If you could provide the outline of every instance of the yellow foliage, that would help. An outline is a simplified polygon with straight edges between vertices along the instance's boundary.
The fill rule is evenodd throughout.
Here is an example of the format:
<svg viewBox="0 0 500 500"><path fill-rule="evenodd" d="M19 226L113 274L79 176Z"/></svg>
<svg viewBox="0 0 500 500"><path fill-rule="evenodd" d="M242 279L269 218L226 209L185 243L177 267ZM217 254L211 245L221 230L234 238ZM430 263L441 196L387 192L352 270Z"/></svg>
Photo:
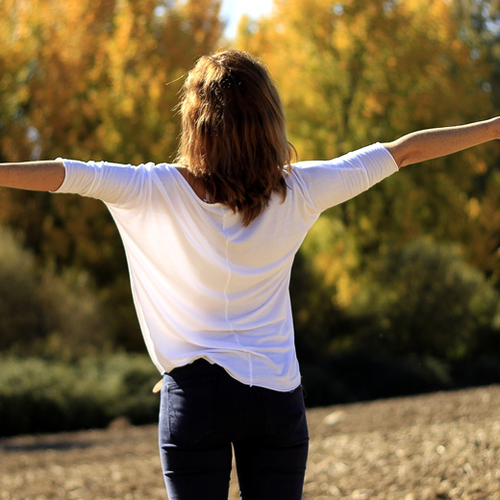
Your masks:
<svg viewBox="0 0 500 500"><path fill-rule="evenodd" d="M221 0L101 0L95 3L78 0L0 0L0 159L4 161L63 156L130 162L170 161L176 149L179 126L174 112L183 78L199 55L213 51L222 43ZM491 95L480 88L492 70L481 54L472 58L452 11L456 3L442 0L342 0L275 0L272 12L255 22L244 16L234 44L261 57L268 66L283 96L291 142L297 147L300 159L330 158L373 142L389 140L415 129L459 123L487 116L491 111ZM495 149L478 148L422 169L416 168L394 177L329 214L313 232L306 249L314 247L315 268L335 290L332 300L345 306L361 286L365 255L376 254L380 245L397 245L424 232L443 239L465 241L474 235L470 258L490 271L494 266L499 222L494 208L498 198L493 187L476 203L468 200L474 175L487 175ZM103 209L94 209L92 203L36 198L28 204L21 194L1 194L0 221L11 223L43 240L43 251L77 263L96 263L94 235L110 231ZM472 218L478 226L466 226ZM78 204L83 211L69 208Z"/></svg>
<svg viewBox="0 0 500 500"><path fill-rule="evenodd" d="M63 157L137 163L149 161L170 161L177 147L178 121L173 109L178 101L178 92L183 82L181 77L192 67L194 60L202 54L215 50L222 37L222 24L219 18L220 0L100 0L96 2L76 0L0 0L0 161ZM68 197L52 197L5 190L0 198L0 223L11 224L27 234L26 240L38 253L55 260L92 269L100 281L109 282L122 255L115 228L104 207L94 201Z"/></svg>
<svg viewBox="0 0 500 500"><path fill-rule="evenodd" d="M238 47L257 53L268 65L281 92L286 110L290 138L302 159L330 158L377 141L387 141L417 129L456 124L483 118L492 112L490 95L480 87L492 68L481 58L471 57L471 51L459 34L460 26L453 13L453 3L441 0L345 0L336 3L328 0L275 0L272 14L256 22L242 20L236 42ZM346 233L355 244L341 252L336 246L316 250L314 265L327 284L336 283L335 301L346 306L359 288L364 262L359 255L377 254L377 248L386 244L400 244L422 233L431 233L437 238L466 241L470 236L467 199L473 177L484 170L488 159L481 147L433 164L434 168L417 167L386 181L376 188L335 210L327 219L333 225L339 217L345 224Z"/></svg>

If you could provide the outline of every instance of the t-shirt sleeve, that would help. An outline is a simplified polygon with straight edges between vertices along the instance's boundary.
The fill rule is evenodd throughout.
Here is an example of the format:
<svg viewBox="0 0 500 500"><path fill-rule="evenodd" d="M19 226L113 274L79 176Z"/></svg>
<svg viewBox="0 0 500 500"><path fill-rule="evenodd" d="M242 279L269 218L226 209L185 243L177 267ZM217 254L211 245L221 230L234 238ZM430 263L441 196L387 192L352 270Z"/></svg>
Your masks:
<svg viewBox="0 0 500 500"><path fill-rule="evenodd" d="M398 170L397 165L393 157L387 149L379 143L376 143L332 160L300 162L294 165L292 171L302 188L307 194L308 201L319 213L325 210L348 200L366 190Z"/></svg>
<svg viewBox="0 0 500 500"><path fill-rule="evenodd" d="M150 170L154 165L150 163L135 166L131 165L107 162L82 161L66 159L62 159L65 167L65 177L63 183L55 193L73 193L102 200L106 203L123 206L129 206L139 202L147 195L150 175Z"/></svg>

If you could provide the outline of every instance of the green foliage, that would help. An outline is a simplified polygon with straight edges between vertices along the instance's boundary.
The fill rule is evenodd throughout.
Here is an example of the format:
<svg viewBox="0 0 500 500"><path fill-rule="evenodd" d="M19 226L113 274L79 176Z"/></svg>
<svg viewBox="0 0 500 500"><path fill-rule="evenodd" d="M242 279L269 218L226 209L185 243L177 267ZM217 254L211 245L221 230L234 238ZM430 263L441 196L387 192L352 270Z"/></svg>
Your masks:
<svg viewBox="0 0 500 500"><path fill-rule="evenodd" d="M403 359L361 349L354 351L341 353L331 356L329 360L313 364L306 363L302 367L303 384L307 395L306 404L310 406L338 404L401 396L453 388L453 382L450 376L450 367L446 364L432 358L419 358Z"/></svg>
<svg viewBox="0 0 500 500"><path fill-rule="evenodd" d="M397 248L381 248L376 260L362 261L362 255L349 246L349 235L344 233L342 226L327 219L317 227L322 230L307 237L300 260L315 261L315 267L308 273L321 285L306 289L311 295L304 306L312 306L308 313L312 326L309 332L306 325L297 331L297 349L309 406L348 402L500 382L500 355L499 294L482 273L467 263L456 245L437 244L429 240L420 239ZM319 319L321 326L330 328L329 332L315 333L316 311L325 311L325 305L334 303L338 307L328 326L323 318ZM351 261L341 254L350 247ZM331 254L323 255L323 245L331 249ZM318 269L326 270L322 276L317 274ZM358 255L359 262L351 256ZM293 286L300 289L300 282Z"/></svg>
<svg viewBox="0 0 500 500"><path fill-rule="evenodd" d="M114 344L113 332L110 328L109 321L110 315L104 305L99 293L93 285L89 275L82 271L68 268L57 275L52 268L48 267L43 270L40 281L40 290L43 291L42 302L45 314L45 323L47 330L47 338L42 345L34 345L31 352L54 356L64 359L70 359L86 354L105 352L109 352Z"/></svg>
<svg viewBox="0 0 500 500"><path fill-rule="evenodd" d="M20 336L24 336L24 341L29 342L43 334L43 325L44 310L38 295L39 290L34 259L31 253L22 249L10 231L0 228L0 350L19 342Z"/></svg>
<svg viewBox="0 0 500 500"><path fill-rule="evenodd" d="M69 359L86 354L108 351L114 342L109 326L108 315L99 294L95 289L87 273L70 269L57 273L53 266L37 267L35 258L31 252L23 248L12 232L5 228L0 228L0 351L17 352L24 355L29 353L63 359Z"/></svg>
<svg viewBox="0 0 500 500"><path fill-rule="evenodd" d="M158 395L151 392L154 385L159 378L158 372L146 356L120 354L105 358L84 358L78 363L74 364L30 358L19 358L11 356L0 356L0 435L6 436L23 433L50 432L57 432L83 428L100 427L107 425L111 420L121 416L128 417L133 424L149 423L156 421L158 410Z"/></svg>
<svg viewBox="0 0 500 500"><path fill-rule="evenodd" d="M499 296L481 272L467 264L456 247L422 240L418 240L405 246L400 250L389 251L381 257L372 281L357 297L351 307L351 315L359 320L360 327L354 336L354 343L396 356L430 356L444 360L459 360L477 352L478 340L487 333L498 338L500 333L497 328Z"/></svg>
<svg viewBox="0 0 500 500"><path fill-rule="evenodd" d="M326 405L339 404L410 395L445 390L453 390L467 387L487 385L500 383L500 356L495 353L449 362L428 356L420 357L397 357L361 348L348 352L341 352L315 363L307 362L301 365L302 381L306 395L306 405L310 407Z"/></svg>
<svg viewBox="0 0 500 500"><path fill-rule="evenodd" d="M495 364L500 351L497 310L498 296L491 284L500 285L499 147L488 145L401 172L321 217L309 234L295 262L291 286L298 351L311 404L379 397L500 380ZM264 58L283 95L291 139L302 159L332 157L375 141L389 140L417 128L456 124L494 114L500 102L500 19L496 2L410 0L397 2L381 0L278 0L273 11L256 22L244 21L236 44ZM129 162L170 161L176 148L179 125L174 111L183 77L198 56L216 49L221 38L220 0L87 2L76 0L0 1L0 161L61 156ZM2 406L6 400L15 413L0 408L0 426L9 421L13 432L32 432L37 414L49 423L41 430L105 424L113 415L126 415L138 422L151 420L156 411L150 401L150 367L139 358L114 357L106 362L86 359L74 365L61 364L118 348L134 351L144 350L130 296L125 257L118 233L105 206L97 200L3 189L0 196L0 223L15 229L19 241L7 229L0 230L0 351L53 359L5 361ZM463 257L455 248L438 242L454 242L463 249Z"/></svg>
<svg viewBox="0 0 500 500"><path fill-rule="evenodd" d="M324 346L328 344L329 337L335 330L342 317L342 313L335 305L331 299L330 287L322 283L304 253L300 251L295 259L292 271L290 290L292 308L294 315L295 339L295 346L302 362L317 362L325 353Z"/></svg>

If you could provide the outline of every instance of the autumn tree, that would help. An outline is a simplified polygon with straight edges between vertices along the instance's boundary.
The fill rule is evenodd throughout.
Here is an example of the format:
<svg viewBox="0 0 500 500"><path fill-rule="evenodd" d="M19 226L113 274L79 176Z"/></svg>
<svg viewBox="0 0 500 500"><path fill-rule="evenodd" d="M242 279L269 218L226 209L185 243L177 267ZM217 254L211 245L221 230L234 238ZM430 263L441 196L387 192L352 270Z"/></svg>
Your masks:
<svg viewBox="0 0 500 500"><path fill-rule="evenodd" d="M494 115L492 76L495 62L478 48L484 42L476 40L475 47L464 37L463 24L456 12L456 2L441 0L348 0L336 2L325 0L276 0L271 14L257 21L242 19L237 40L238 46L257 54L266 62L281 91L287 114L290 138L298 150L300 159L330 158L377 141L389 141L413 130L464 123ZM493 166L499 153L497 145L489 144L424 165L410 167L402 174L397 174L354 199L325 213L312 229L303 245L292 280L292 287L297 329L297 344L308 360L316 358L315 372L321 359L328 366L327 358L338 354L339 350L371 347L375 353L382 334L388 343L387 352L423 355L425 342L415 351L414 344L401 342L403 316L383 308L394 295L387 295L406 271L387 277L396 281L382 290L379 283L382 270L389 268L394 255L406 252L408 243L425 236L429 255L438 254L443 245L458 244L467 263L490 275L498 273L499 218L496 212L500 179ZM474 352L470 331L448 347L464 356ZM417 247L421 275L432 276L433 259L425 256L423 248ZM464 313L476 327L484 320L463 294ZM404 289L415 303L427 304L426 286ZM450 298L444 285L431 297L438 309ZM447 349L435 350L429 345L428 353L444 356ZM491 180L478 191L486 173L491 170ZM480 4L494 4L486 1L473 2L477 19ZM498 333L491 322L491 336L497 338ZM491 16L482 26L494 27ZM424 329L419 334L422 340L430 333ZM380 324L391 326L381 333ZM446 310L440 318L446 323ZM422 320L411 332L422 327ZM496 316L493 308L489 320ZM308 292L304 301L304 287Z"/></svg>
<svg viewBox="0 0 500 500"><path fill-rule="evenodd" d="M459 26L449 3L442 0L409 0L404 2L375 0L349 0L338 2L326 0L277 0L270 15L257 22L245 21L241 24L237 42L239 46L260 55L268 65L281 90L286 109L290 136L302 159L334 157L373 142L391 140L412 130L461 123L485 117L491 112L490 94L482 84L490 67L483 59L472 57L470 47L459 37ZM396 175L362 195L330 212L329 219L336 229L328 231L321 225L314 229L310 237L322 240L329 237L332 251L314 255L323 275L331 276L331 282L346 283L339 300L348 300L362 285L359 272L371 255L376 256L382 246L400 245L422 234L429 234L438 240L466 242L470 236L470 212L468 202L474 179L486 168L485 147L433 162L432 166L412 167L402 175Z"/></svg>
<svg viewBox="0 0 500 500"><path fill-rule="evenodd" d="M475 180L474 188L468 201L468 208L472 222L471 229L471 237L466 249L472 263L488 275L496 285L500 288L500 218L498 212L498 208L500 184L500 173L498 167L500 163L500 152L496 149L492 149L479 174ZM486 61L490 71L481 75L482 81L481 85L491 96L494 114L498 114L500 107L500 2L496 0L452 0L452 8L456 21L460 26L460 40L469 47L473 59Z"/></svg>
<svg viewBox="0 0 500 500"><path fill-rule="evenodd" d="M174 110L183 78L199 56L215 49L222 35L223 25L219 18L220 0L98 0L92 3L73 0L0 0L0 158L4 161L61 158L92 159L131 163L172 161L176 149L179 124ZM114 300L118 297L128 297L125 259L116 230L103 203L75 196L56 196L45 193L28 193L3 190L0 199L0 223L10 225L24 235L25 243L43 260L52 260L59 266L71 265L89 270L101 287L112 287Z"/></svg>
<svg viewBox="0 0 500 500"><path fill-rule="evenodd" d="M65 157L136 163L171 160L176 148L178 125L174 111L183 77L197 56L213 50L221 35L222 25L218 18L220 1L211 0L183 2L102 0L88 3L69 0L37 0L26 2L2 0L0 4L1 37L0 60L3 77L0 138L0 154L4 160ZM106 224L99 221L104 209L87 200L8 193L2 194L2 216L4 221L18 226L32 235L30 243L39 252L73 262L81 246L81 255L75 260L92 261L96 242L89 242L102 231L101 245L110 236ZM20 217L19 204L25 207Z"/></svg>

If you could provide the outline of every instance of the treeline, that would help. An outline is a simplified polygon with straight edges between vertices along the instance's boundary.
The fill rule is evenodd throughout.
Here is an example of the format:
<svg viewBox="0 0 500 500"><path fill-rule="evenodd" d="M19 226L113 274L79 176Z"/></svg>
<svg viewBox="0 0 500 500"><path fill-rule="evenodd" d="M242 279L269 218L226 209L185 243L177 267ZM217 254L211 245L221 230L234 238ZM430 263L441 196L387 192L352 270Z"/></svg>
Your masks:
<svg viewBox="0 0 500 500"><path fill-rule="evenodd" d="M385 396L500 381L499 280L500 215L497 208L500 194L499 149L494 143L425 164L412 166L352 200L327 212L311 231L296 262L292 290L299 353L312 404ZM281 89L286 108L291 137L302 159L333 157L373 142L390 140L414 130L462 123L496 115L500 102L500 2L453 0L366 1L290 0L276 3L271 15L256 22L242 19L237 44L264 57Z"/></svg>
<svg viewBox="0 0 500 500"><path fill-rule="evenodd" d="M290 138L301 160L334 157L376 141L386 141L417 129L463 123L496 115L500 107L500 12L498 2L457 0L278 0L270 14L257 20L242 18L235 41L224 40L219 0L162 1L158 0L35 0L28 2L0 0L0 161L64 157L136 163L171 161L175 155L179 126L175 108L184 77L198 56L229 45L250 51L265 60L281 91L286 110ZM500 198L499 147L490 143L447 158L409 168L321 217L298 254L291 282L298 352L311 405L500 381L500 317L498 308L500 285ZM125 258L114 224L102 203L76 196L3 190L0 196L0 351L8 355L41 357L70 363L95 353L145 352L130 297Z"/></svg>

